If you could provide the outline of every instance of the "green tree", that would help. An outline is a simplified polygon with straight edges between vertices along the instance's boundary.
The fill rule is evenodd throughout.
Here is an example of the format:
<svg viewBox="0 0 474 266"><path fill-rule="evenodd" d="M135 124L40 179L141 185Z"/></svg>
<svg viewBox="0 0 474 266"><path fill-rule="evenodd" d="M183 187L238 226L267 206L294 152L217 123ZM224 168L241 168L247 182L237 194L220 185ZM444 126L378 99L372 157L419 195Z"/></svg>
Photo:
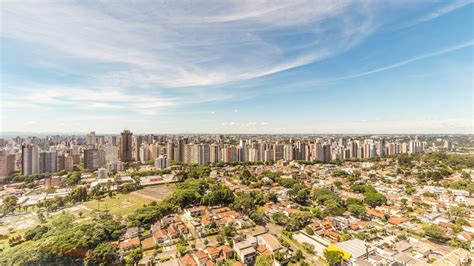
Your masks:
<svg viewBox="0 0 474 266"><path fill-rule="evenodd" d="M302 189L301 189L297 192L295 198L294 196L294 201L300 204L306 204L307 199L308 200L310 193L309 189L308 188L304 188Z"/></svg>
<svg viewBox="0 0 474 266"><path fill-rule="evenodd" d="M274 213L273 213L271 217L274 222L279 225L285 225L288 219L286 215L282 213L278 212Z"/></svg>
<svg viewBox="0 0 474 266"><path fill-rule="evenodd" d="M252 211L249 216L252 221L253 221L257 224L261 225L265 224L265 223L264 219L265 215L263 212L259 211Z"/></svg>
<svg viewBox="0 0 474 266"><path fill-rule="evenodd" d="M117 253L116 253L118 249L117 245L114 244L110 242L102 242L92 251L91 256L94 261L98 263L101 263L110 264L115 261L117 257Z"/></svg>
<svg viewBox="0 0 474 266"><path fill-rule="evenodd" d="M219 205L223 204L226 205L232 203L234 200L234 196L233 191L226 187L221 185L216 185L211 188L211 191L202 198L202 203L204 204L213 206L214 205Z"/></svg>
<svg viewBox="0 0 474 266"><path fill-rule="evenodd" d="M303 255L302 251L298 249L295 254L295 259L298 260L298 261L303 259Z"/></svg>
<svg viewBox="0 0 474 266"><path fill-rule="evenodd" d="M262 254L261 254L257 256L256 263L255 265L258 266L272 266L273 264L273 260L271 256L266 256Z"/></svg>
<svg viewBox="0 0 474 266"><path fill-rule="evenodd" d="M365 198L364 201L365 203L373 208L384 204L387 202L387 199L383 194L375 192L367 192L365 193L364 194Z"/></svg>
<svg viewBox="0 0 474 266"><path fill-rule="evenodd" d="M307 242L303 242L302 245L305 250L309 253L314 254L314 245L311 244Z"/></svg>
<svg viewBox="0 0 474 266"><path fill-rule="evenodd" d="M18 204L18 198L15 196L8 196L3 199L3 205L4 215L5 215L14 211L16 208Z"/></svg>
<svg viewBox="0 0 474 266"><path fill-rule="evenodd" d="M256 209L256 207L253 196L249 193L245 193L239 192L236 196L233 204L231 204L231 207L236 210L240 211L246 214L247 214Z"/></svg>
<svg viewBox="0 0 474 266"><path fill-rule="evenodd" d="M126 265L135 265L139 262L143 255L141 249L137 248L130 251L126 257L125 255L124 261Z"/></svg>
<svg viewBox="0 0 474 266"><path fill-rule="evenodd" d="M330 266L338 265L342 260L343 256L342 252L336 251L334 251L324 250L324 256L327 262Z"/></svg>
<svg viewBox="0 0 474 266"><path fill-rule="evenodd" d="M62 180L61 181L61 186L72 186L78 184L80 184L79 183L81 179L81 173L79 172L71 172L67 177Z"/></svg>
<svg viewBox="0 0 474 266"><path fill-rule="evenodd" d="M355 215L356 217L360 217L366 214L366 208L362 205L356 204L352 204L348 206L348 211Z"/></svg>
<svg viewBox="0 0 474 266"><path fill-rule="evenodd" d="M445 240L446 236L446 234L444 230L440 227L436 225L432 224L433 225L429 225L424 228L425 234L429 237L434 241L441 242Z"/></svg>
<svg viewBox="0 0 474 266"><path fill-rule="evenodd" d="M181 244L183 243L178 243L177 246L177 251L182 257L185 253L186 255L187 249L187 245Z"/></svg>
<svg viewBox="0 0 474 266"><path fill-rule="evenodd" d="M272 192L271 192L266 195L267 201L275 202L275 204L278 200L278 195L276 193Z"/></svg>

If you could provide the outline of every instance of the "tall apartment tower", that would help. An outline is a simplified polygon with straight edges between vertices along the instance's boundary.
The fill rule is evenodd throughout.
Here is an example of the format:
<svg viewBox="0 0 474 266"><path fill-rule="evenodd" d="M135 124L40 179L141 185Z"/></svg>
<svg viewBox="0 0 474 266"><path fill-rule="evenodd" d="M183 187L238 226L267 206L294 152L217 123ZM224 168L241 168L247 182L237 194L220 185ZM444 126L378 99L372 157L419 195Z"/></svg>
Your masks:
<svg viewBox="0 0 474 266"><path fill-rule="evenodd" d="M211 144L210 147L210 161L211 163L215 163L219 162L221 157L220 154L220 150L218 145L216 144Z"/></svg>
<svg viewBox="0 0 474 266"><path fill-rule="evenodd" d="M331 155L331 146L328 144L323 144L322 147L322 161L326 163L330 162L332 158Z"/></svg>
<svg viewBox="0 0 474 266"><path fill-rule="evenodd" d="M208 165L210 161L210 148L209 144L200 144L199 146L199 150L198 163L201 165Z"/></svg>
<svg viewBox="0 0 474 266"><path fill-rule="evenodd" d="M22 145L22 175L30 175L39 173L39 149L37 146L31 145Z"/></svg>
<svg viewBox="0 0 474 266"><path fill-rule="evenodd" d="M133 133L128 130L124 130L121 134L120 150L119 155L120 153L120 160L123 162L129 162L133 161L132 156L132 145L133 141L132 137Z"/></svg>
<svg viewBox="0 0 474 266"><path fill-rule="evenodd" d="M143 141L143 137L141 136L137 136L133 139L133 143L132 147L133 151L133 156L132 156L135 161L139 161L140 159L140 149L142 145Z"/></svg>
<svg viewBox="0 0 474 266"><path fill-rule="evenodd" d="M168 160L175 160L174 153L174 147L172 142L171 141L166 144L166 156Z"/></svg>
<svg viewBox="0 0 474 266"><path fill-rule="evenodd" d="M184 140L180 138L178 140L176 156L175 160L179 162L184 162L185 160L185 140Z"/></svg>
<svg viewBox="0 0 474 266"><path fill-rule="evenodd" d="M8 176L14 173L15 167L15 155L13 154L9 154L5 151L4 150L0 150L0 178Z"/></svg>
<svg viewBox="0 0 474 266"><path fill-rule="evenodd" d="M48 152L44 151L46 152L40 152L39 157L39 172L42 173L53 173L57 171L57 152L55 151Z"/></svg>
<svg viewBox="0 0 474 266"><path fill-rule="evenodd" d="M276 161L284 159L284 146L280 144L275 144L273 147L273 160Z"/></svg>
<svg viewBox="0 0 474 266"><path fill-rule="evenodd" d="M169 166L169 162L166 156L163 156L161 155L157 158L155 158L154 163L155 168L160 169L164 169L168 167Z"/></svg>
<svg viewBox="0 0 474 266"><path fill-rule="evenodd" d="M90 133L86 135L86 145L92 145L92 146L96 145L97 141L96 135L95 131L91 131Z"/></svg>
<svg viewBox="0 0 474 266"><path fill-rule="evenodd" d="M87 149L85 150L84 151L84 166L86 169L90 169L94 170L99 168L100 167L104 164L105 164L105 153L103 150L93 149Z"/></svg>

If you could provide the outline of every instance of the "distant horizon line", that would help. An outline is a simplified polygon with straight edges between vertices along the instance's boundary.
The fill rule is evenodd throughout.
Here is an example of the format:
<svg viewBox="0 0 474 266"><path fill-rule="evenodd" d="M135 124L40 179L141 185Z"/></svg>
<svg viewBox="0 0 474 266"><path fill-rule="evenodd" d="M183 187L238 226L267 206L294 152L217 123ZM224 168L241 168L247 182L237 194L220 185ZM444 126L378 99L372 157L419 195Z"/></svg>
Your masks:
<svg viewBox="0 0 474 266"><path fill-rule="evenodd" d="M324 136L329 135L336 135L359 136L369 136L367 135L376 136L392 136L403 135L407 136L411 135L434 136L446 136L450 135L465 136L474 136L474 133L204 133L192 132L184 133L186 132L176 133L150 133L134 132L130 130L133 134L140 135L256 135L254 136L263 135L299 135L316 136L320 135ZM0 131L0 136L4 136L21 135L23 136L28 135L34 136L35 134L40 135L65 135L69 136L80 135L86 135L95 130L87 132L64 132L58 131L44 132L22 131ZM102 133L95 131L97 135L120 135L121 132L115 133Z"/></svg>

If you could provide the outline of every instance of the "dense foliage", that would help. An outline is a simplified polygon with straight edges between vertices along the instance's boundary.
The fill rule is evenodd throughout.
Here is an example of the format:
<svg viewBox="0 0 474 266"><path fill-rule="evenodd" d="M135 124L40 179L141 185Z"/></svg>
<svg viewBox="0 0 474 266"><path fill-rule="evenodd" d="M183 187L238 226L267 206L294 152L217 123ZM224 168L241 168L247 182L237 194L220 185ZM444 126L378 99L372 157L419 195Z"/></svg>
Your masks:
<svg viewBox="0 0 474 266"><path fill-rule="evenodd" d="M52 263L75 264L87 258L93 262L113 261L116 257L113 257L111 252L114 248L109 245L113 244L104 244L118 239L121 233L119 223L113 220L109 215L103 214L97 214L91 220L83 222L75 222L76 217L71 214L63 214L53 220L50 224L38 226L26 232L25 237L26 241L11 248L0 254L0 264L5 265L35 265L42 264L47 265ZM91 250L93 255L88 255Z"/></svg>

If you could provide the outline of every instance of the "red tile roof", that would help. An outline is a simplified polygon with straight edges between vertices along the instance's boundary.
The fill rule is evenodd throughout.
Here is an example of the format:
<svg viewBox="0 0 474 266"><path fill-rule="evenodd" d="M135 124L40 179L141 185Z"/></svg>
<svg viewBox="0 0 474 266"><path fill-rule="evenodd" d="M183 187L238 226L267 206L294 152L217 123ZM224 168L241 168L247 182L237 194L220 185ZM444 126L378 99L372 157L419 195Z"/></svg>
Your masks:
<svg viewBox="0 0 474 266"><path fill-rule="evenodd" d="M389 218L388 223L395 225L398 225L408 220L408 219L404 217L399 217L393 216Z"/></svg>

